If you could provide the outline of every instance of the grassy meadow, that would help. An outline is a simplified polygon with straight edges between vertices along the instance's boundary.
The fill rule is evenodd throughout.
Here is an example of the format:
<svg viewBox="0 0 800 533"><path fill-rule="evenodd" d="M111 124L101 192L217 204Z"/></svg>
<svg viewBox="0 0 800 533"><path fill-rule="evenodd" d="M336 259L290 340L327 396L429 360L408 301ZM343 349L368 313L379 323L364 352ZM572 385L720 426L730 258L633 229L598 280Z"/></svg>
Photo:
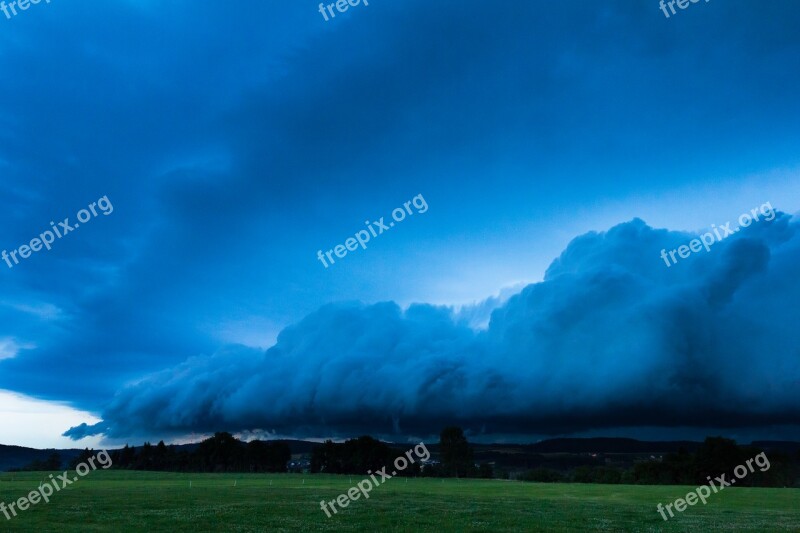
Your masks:
<svg viewBox="0 0 800 533"><path fill-rule="evenodd" d="M656 511L656 504L672 502L695 487L558 484L544 484L494 480L390 479L372 491L368 500L361 498L329 519L320 509L320 499L332 500L359 481L360 477L285 474L185 474L97 470L52 496L49 505L41 502L8 521L0 513L0 531L23 532L162 532L361 531L606 531L675 532L720 531L800 531L800 489L730 488L710 497L707 506L695 505L666 523ZM8 504L35 489L47 473L0 473L0 500Z"/></svg>

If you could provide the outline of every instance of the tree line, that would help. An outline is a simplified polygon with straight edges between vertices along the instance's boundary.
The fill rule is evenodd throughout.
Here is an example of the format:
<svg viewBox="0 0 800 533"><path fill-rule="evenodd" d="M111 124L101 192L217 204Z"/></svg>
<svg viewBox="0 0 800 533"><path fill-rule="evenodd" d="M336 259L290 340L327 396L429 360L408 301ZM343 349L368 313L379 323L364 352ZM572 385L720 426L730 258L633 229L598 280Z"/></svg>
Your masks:
<svg viewBox="0 0 800 533"><path fill-rule="evenodd" d="M678 452L668 454L658 460L641 461L628 468L617 467L608 465L580 466L568 471L540 467L525 472L516 478L524 481L617 484L676 485L702 485L708 483L708 475L712 478L724 474L730 479L735 468L763 452L760 448L749 446L739 446L733 440L720 437L708 437L693 454L682 448ZM768 454L769 468L762 472L760 468L737 480L737 486L774 487L800 487L800 449L795 455L772 450Z"/></svg>
<svg viewBox="0 0 800 533"><path fill-rule="evenodd" d="M524 471L495 470L491 463L476 464L473 450L460 427L448 427L441 432L438 447L431 444L432 456L426 462L417 461L397 475L404 476L475 478L509 477L523 481L615 484L682 485L705 485L708 476L729 475L738 466L762 452L753 446L739 446L732 440L719 437L709 437L692 453L683 448L658 459L629 461L622 466L604 463L603 457L593 457L588 454L550 454L537 456L543 461L538 468ZM293 461L289 445L282 441L240 441L229 433L220 432L192 447L148 443L135 448L129 446L110 452L114 468L121 469L184 472L277 473L289 471L289 464L296 466L291 470L318 473L363 475L389 465L408 450L365 436L336 443L330 440L312 447L309 461ZM773 450L768 453L770 467L764 471L757 469L738 481L738 486L800 487L800 450L790 453ZM36 461L19 470L58 471L64 466L56 452L48 459ZM96 453L87 449L68 463L71 470Z"/></svg>
<svg viewBox="0 0 800 533"><path fill-rule="evenodd" d="M285 441L256 441L243 442L226 432L219 432L202 441L193 449L166 444L162 441L155 445L146 442L142 447L132 447L126 444L124 448L111 451L112 468L147 471L272 473L287 472L292 457L290 448ZM338 443L329 440L312 448L308 469L312 473L353 474L361 475L391 465L396 458L403 455L407 450L391 446L368 435ZM422 465L417 461L401 472L402 476L452 477L494 477L490 464L474 465L473 452L461 428L451 427L442 431L439 444L440 460L431 460ZM36 461L19 470L51 471L59 469L64 465L57 453L45 461ZM73 469L96 453L88 448L70 461L69 468Z"/></svg>
<svg viewBox="0 0 800 533"><path fill-rule="evenodd" d="M319 446L315 446L312 451L310 470L313 473L351 474L360 475L365 474L369 471L376 471L385 466L391 465L394 460L405 453L406 449L392 447L369 436L364 436L341 443L335 443L329 440ZM489 478L493 477L492 466L488 463L476 465L473 458L473 451L460 427L448 427L441 432L439 443L439 460L430 460L424 463L416 462L397 474L406 477L446 477Z"/></svg>
<svg viewBox="0 0 800 533"><path fill-rule="evenodd" d="M192 450L165 445L163 441L154 446L147 442L140 448L132 448L127 445L122 449L110 453L115 468L137 470L189 472L213 472L274 473L287 471L287 464L291 458L291 451L287 443L280 441L257 441L243 442L227 432L218 432L213 436L200 442L198 446Z"/></svg>

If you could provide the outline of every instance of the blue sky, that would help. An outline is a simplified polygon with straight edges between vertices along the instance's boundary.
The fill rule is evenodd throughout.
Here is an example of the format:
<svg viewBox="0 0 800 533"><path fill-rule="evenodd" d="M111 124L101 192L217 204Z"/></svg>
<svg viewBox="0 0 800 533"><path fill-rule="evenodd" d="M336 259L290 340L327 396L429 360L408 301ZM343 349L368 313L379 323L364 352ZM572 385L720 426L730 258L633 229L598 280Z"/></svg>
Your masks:
<svg viewBox="0 0 800 533"><path fill-rule="evenodd" d="M738 288L723 309L695 302L681 316L729 317L735 311L743 329L758 327L736 304L766 276L778 293L759 291L763 304L789 308L798 283L784 273L796 248L792 214L800 210L800 37L796 31L800 8L794 1L700 3L666 20L655 1L557 2L370 2L326 22L313 2L244 1L232 6L203 1L54 2L0 20L0 200L0 247L11 251L105 195L115 208L10 269L0 262L0 389L9 401L0 421L30 406L52 405L53 425L43 434L21 423L0 432L0 443L61 444L77 413L107 432L91 439L173 438L224 428L316 437L364 431L400 435L435 433L436 425L455 418L472 431L521 436L626 431L668 436L685 431L701 434L722 416L709 406L706 420L678 415L667 424L635 413L641 397L614 394L660 370L686 365L686 346L638 368L632 344L652 348L667 331L680 330L709 366L671 377L665 387L733 375L737 363L724 357L727 331L703 340L690 335L688 324L669 321L621 329L612 343L597 326L619 312L599 305L591 319L563 318L547 299L565 301L594 287L599 301L632 303L610 285L591 286L592 276L626 271L649 281L638 287L650 302L667 305L689 287L706 287L715 268ZM661 248L767 202L783 213L768 229L757 228L688 263L678 275L658 262ZM420 193L430 206L326 270L315 255L338 244ZM781 383L761 417L726 426L731 435L800 436L783 423L797 411ZM775 364L789 381L800 375L780 346L791 345L790 310L776 311L775 324L739 344L774 342ZM562 385L541 396L497 397L490 384L469 381L494 368L500 383L521 366L519 391L545 377ZM617 343L605 390L588 385L586 352ZM562 428L550 417L527 416L553 403L586 415L603 406L604 425L596 427L578 416ZM374 389L387 403L354 400L372 378L352 368L370 364L399 390ZM466 387L459 411L432 382L445 369L456 370ZM577 251L567 288L544 274L572 241ZM754 239L766 246L768 259L744 269L741 249ZM493 338L521 319L527 336L509 347ZM309 407L308 390L342 407L333 414ZM547 353L558 353L565 365L556 368L543 364ZM488 323L490 311L504 305L489 330L465 326ZM366 412L392 423L355 424ZM381 330L397 344L370 344ZM282 406L277 412L258 410L258 400ZM197 386L215 394L195 403ZM288 424L285 413L301 413L298 424ZM422 400L441 406L427 416ZM602 244L573 239L589 233Z"/></svg>

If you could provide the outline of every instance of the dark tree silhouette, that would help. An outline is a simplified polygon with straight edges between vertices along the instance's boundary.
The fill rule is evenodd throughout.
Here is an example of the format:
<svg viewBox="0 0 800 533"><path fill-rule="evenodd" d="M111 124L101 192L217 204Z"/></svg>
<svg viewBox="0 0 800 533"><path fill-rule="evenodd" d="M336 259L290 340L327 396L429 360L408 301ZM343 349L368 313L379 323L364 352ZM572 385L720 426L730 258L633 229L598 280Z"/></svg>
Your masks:
<svg viewBox="0 0 800 533"><path fill-rule="evenodd" d="M447 476L466 477L470 475L474 469L473 457L473 453L465 436L462 429L458 427L448 427L441 432L440 439L440 450L443 475Z"/></svg>

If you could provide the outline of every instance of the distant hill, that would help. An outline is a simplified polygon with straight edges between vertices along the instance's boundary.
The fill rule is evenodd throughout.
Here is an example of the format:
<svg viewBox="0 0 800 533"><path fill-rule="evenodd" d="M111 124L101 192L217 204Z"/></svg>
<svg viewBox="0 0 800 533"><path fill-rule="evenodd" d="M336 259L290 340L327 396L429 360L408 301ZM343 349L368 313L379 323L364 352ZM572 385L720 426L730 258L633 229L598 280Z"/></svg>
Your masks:
<svg viewBox="0 0 800 533"><path fill-rule="evenodd" d="M481 444L471 443L477 461L492 461L500 465L529 468L541 465L544 454L587 455L597 454L612 455L616 454L641 456L674 453L682 448L690 452L695 452L702 443L690 441L643 441L625 438L560 438L546 440L531 444ZM81 449L46 449L42 450L17 446L0 445L0 471L7 471L13 468L22 468L35 460L44 461L54 452L60 453L63 469L74 458L80 454ZM787 441L755 441L751 445L767 451L776 451L792 454L800 452L800 443ZM298 440L282 440L289 445L292 455L301 455L310 454L317 442ZM199 443L175 445L178 450L193 451ZM438 454L438 444L433 443L426 445L432 453ZM407 444L390 444L393 448L402 449L408 448ZM567 461L570 465L576 461Z"/></svg>
<svg viewBox="0 0 800 533"><path fill-rule="evenodd" d="M59 453L62 461L62 468L66 468L70 461L79 455L83 449L38 449L0 444L0 472L24 467L36 460L43 461L49 458L53 452ZM310 454L313 446L317 444L316 442L297 440L284 440L290 447L292 454ZM197 448L198 443L175 445L178 450L192 451ZM120 448L109 448L109 452ZM136 450L142 446L134 446Z"/></svg>
<svg viewBox="0 0 800 533"><path fill-rule="evenodd" d="M696 451L702 443L693 441L643 441L627 438L564 438L544 440L537 443L524 445L501 445L497 444L485 445L473 445L476 449L509 448L518 448L524 452L541 454L560 453L579 454L583 453L622 454L657 454L674 453L682 449L691 452ZM788 441L755 441L750 445L766 450L780 451L788 453L793 453L800 450L800 443Z"/></svg>
<svg viewBox="0 0 800 533"><path fill-rule="evenodd" d="M589 438L585 439L575 438L565 438L547 440L527 446L531 451L538 453L605 453L609 454L618 453L673 453L682 448L691 452L696 450L702 443L690 441L642 441L626 438Z"/></svg>
<svg viewBox="0 0 800 533"><path fill-rule="evenodd" d="M638 461L659 458L683 449L690 453L696 452L702 443L691 441L643 441L625 438L560 438L546 440L531 444L471 444L476 462L486 462L493 463L497 469L505 469L511 471L523 471L541 467L561 471L566 471L581 466L590 466L611 465L623 468L629 468ZM750 444L767 452L778 452L794 454L800 449L800 443L793 442L759 441ZM438 445L432 444L427 446L435 456L438 452Z"/></svg>
<svg viewBox="0 0 800 533"><path fill-rule="evenodd" d="M68 464L71 460L79 455L82 450L78 449L65 449L61 450L51 449L46 449L42 450L17 446L0 445L0 471L6 471L13 468L20 468L25 466L36 460L45 461L55 452L59 453L63 465Z"/></svg>
<svg viewBox="0 0 800 533"><path fill-rule="evenodd" d="M752 446L763 449L766 451L776 451L789 454L796 454L800 449L800 443L788 441L753 441Z"/></svg>
<svg viewBox="0 0 800 533"><path fill-rule="evenodd" d="M310 441L286 439L279 439L269 442L285 442L290 448L292 454L310 454L313 447L319 443ZM177 451L186 451L193 452L199 445L199 443L187 443L189 444L173 445ZM139 450L143 446L132 446L135 450ZM112 452L112 449L107 450Z"/></svg>

